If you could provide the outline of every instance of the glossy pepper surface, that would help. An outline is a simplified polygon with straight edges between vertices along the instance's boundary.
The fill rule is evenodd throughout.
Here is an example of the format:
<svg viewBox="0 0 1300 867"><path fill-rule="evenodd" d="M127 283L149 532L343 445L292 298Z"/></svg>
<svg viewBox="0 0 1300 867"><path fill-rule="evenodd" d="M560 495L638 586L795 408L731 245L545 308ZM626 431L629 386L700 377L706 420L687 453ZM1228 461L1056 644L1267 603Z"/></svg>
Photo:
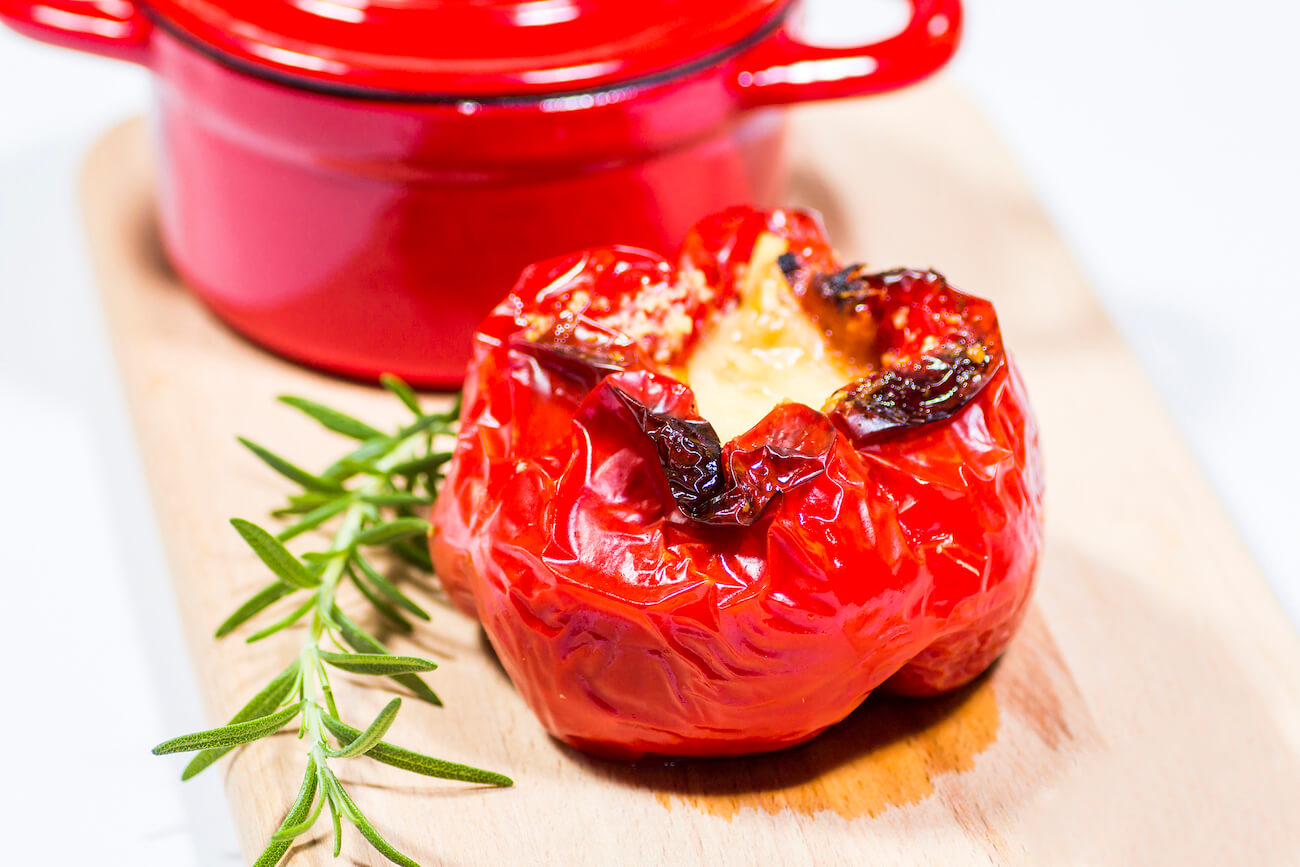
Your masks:
<svg viewBox="0 0 1300 867"><path fill-rule="evenodd" d="M466 382L458 445L433 516L432 552L445 588L461 609L478 617L511 679L548 731L566 743L605 756L745 754L791 746L845 718L876 688L919 697L953 689L975 678L1003 651L1026 611L1042 540L1042 479L1036 429L1021 379L1005 352L992 304L961 293L935 272L841 267L813 213L736 208L698 224L674 264L632 247L591 250L532 266L480 328ZM841 383L810 401L777 400L756 423L742 422L725 442L701 411L691 384L704 383L703 360L734 330L742 350L720 367L724 392L766 386L787 358L819 353L821 368L844 372ZM760 338L742 336L738 310L752 306Z"/></svg>

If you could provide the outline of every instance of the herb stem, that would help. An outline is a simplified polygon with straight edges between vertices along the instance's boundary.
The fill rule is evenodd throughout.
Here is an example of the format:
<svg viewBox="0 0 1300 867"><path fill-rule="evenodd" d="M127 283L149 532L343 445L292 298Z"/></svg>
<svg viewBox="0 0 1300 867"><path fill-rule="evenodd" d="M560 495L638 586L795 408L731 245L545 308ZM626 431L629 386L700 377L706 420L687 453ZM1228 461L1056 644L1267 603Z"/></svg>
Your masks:
<svg viewBox="0 0 1300 867"><path fill-rule="evenodd" d="M388 676L432 706L442 702L418 674L436 669L434 662L409 656L395 656L340 609L335 599L341 580L350 576L377 611L406 629L411 628L398 609L427 621L429 615L373 566L368 550L380 549L431 572L427 554L421 557L415 539L429 530L429 524L414 511L433 503L448 452L435 452L435 435L452 433L456 413L424 414L413 391L399 380L385 376L382 383L416 415L414 421L389 434L337 410L303 398L285 397L282 401L359 444L318 475L246 439L240 441L265 464L301 488L275 516L294 516L278 535L238 517L230 523L277 579L244 603L219 626L216 637L226 636L282 599L305 592L302 606L247 637L250 642L278 633L310 616L296 660L241 709L227 726L163 742L154 752L199 751L182 776L186 779L202 771L239 744L275 733L297 717L298 736L307 740L307 765L301 791L256 866L275 866L328 805L333 826L336 858L341 847L341 818L346 818L388 860L406 867L417 865L386 841L356 805L328 764L330 758L366 757L427 776L498 786L513 785L509 777L416 753L383 740L402 703L395 697L364 730L351 727L340 717L327 668L365 675ZM328 524L335 525L327 547L297 556L284 543ZM326 634L338 652L321 646ZM331 749L330 736L341 745Z"/></svg>
<svg viewBox="0 0 1300 867"><path fill-rule="evenodd" d="M343 514L343 520L335 534L329 552L349 552L355 547L366 520L376 514L376 507L364 502L364 498L382 493L388 481L387 471L407 461L417 454L422 442L421 431L406 436L390 453L374 462L376 473L370 475L351 493L352 501ZM321 576L321 586L317 592L317 615L313 620L308 642L312 646L318 646L327 625L331 623L335 592L345 572L348 558L338 557L330 560Z"/></svg>

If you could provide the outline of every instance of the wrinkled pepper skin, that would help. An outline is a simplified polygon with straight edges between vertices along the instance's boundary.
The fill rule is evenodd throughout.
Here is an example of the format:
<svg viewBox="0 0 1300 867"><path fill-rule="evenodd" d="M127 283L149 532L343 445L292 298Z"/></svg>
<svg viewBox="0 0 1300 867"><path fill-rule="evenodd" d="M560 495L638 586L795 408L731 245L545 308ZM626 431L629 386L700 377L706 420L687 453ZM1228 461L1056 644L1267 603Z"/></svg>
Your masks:
<svg viewBox="0 0 1300 867"><path fill-rule="evenodd" d="M687 240L676 265L629 247L593 250L533 266L481 327L467 379L458 442L433 518L432 553L445 588L461 610L478 617L509 676L548 732L578 749L626 760L650 754L720 756L775 750L802 742L849 715L874 688L923 697L960 687L985 670L1005 648L1026 612L1042 541L1042 479L1037 434L1022 380L1005 354L992 305L951 289L937 273L840 268L815 214L738 208L703 221ZM871 371L817 408L791 403L778 404L756 427L724 444L697 413L692 391L671 374L718 311L728 308L760 232L790 242L779 266L817 323Z"/></svg>

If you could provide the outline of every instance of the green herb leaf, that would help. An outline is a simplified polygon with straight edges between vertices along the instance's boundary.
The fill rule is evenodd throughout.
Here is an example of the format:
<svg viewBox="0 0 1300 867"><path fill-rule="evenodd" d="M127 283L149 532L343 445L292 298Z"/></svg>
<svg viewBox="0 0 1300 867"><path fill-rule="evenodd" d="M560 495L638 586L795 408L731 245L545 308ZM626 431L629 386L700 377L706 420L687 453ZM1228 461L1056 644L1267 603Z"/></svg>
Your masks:
<svg viewBox="0 0 1300 867"><path fill-rule="evenodd" d="M369 602L383 615L387 618L401 631L410 632L413 626L391 605L383 598L367 583L360 579L350 563L346 568L346 573L349 579Z"/></svg>
<svg viewBox="0 0 1300 867"><path fill-rule="evenodd" d="M271 511L272 517L281 517L298 514L305 514L317 508L338 498L340 494L336 491L329 493L309 492L292 495L288 498L289 506Z"/></svg>
<svg viewBox="0 0 1300 867"><path fill-rule="evenodd" d="M450 452L440 452L431 454L395 465L390 469L393 474L406 476L435 471L449 461L452 456Z"/></svg>
<svg viewBox="0 0 1300 867"><path fill-rule="evenodd" d="M322 797L316 801L315 807L305 819L298 823L291 825L282 824L279 829L272 834L270 839L274 842L290 842L298 836L310 829L315 824L328 798Z"/></svg>
<svg viewBox="0 0 1300 867"><path fill-rule="evenodd" d="M359 811L344 790L339 780L328 768L324 768L322 774L322 786L329 795L331 801L348 821L353 821L355 816L359 815Z"/></svg>
<svg viewBox="0 0 1300 867"><path fill-rule="evenodd" d="M385 596L394 604L411 614L428 622L431 618L427 612L403 593L385 577L380 573L363 557L359 554L352 559L363 575L373 587Z"/></svg>
<svg viewBox="0 0 1300 867"><path fill-rule="evenodd" d="M326 493L342 491L342 486L336 481L315 475L295 465L254 442L239 436L238 441L251 451L265 463L277 472L308 490Z"/></svg>
<svg viewBox="0 0 1300 867"><path fill-rule="evenodd" d="M361 653L383 654L388 652L383 645L347 616L336 605L331 612L338 623L344 641L355 650ZM418 698L436 706L442 706L442 702L436 694L422 679L415 675L400 675L392 678L398 683L411 690Z"/></svg>
<svg viewBox="0 0 1300 867"><path fill-rule="evenodd" d="M397 437L384 437L367 441L355 450L341 458L324 471L323 476L328 479L341 482L357 474L364 468L371 468L375 461L389 454L402 440Z"/></svg>
<svg viewBox="0 0 1300 867"><path fill-rule="evenodd" d="M280 402L300 410L330 430L362 441L377 437L384 437L383 432L343 412L308 399L299 397L286 395L278 398Z"/></svg>
<svg viewBox="0 0 1300 867"><path fill-rule="evenodd" d="M325 799L328 800L333 832L334 846L333 851L333 855L336 859L341 851L343 839L343 831L340 812L334 797L331 796Z"/></svg>
<svg viewBox="0 0 1300 867"><path fill-rule="evenodd" d="M339 713L330 683L328 673L320 660L318 651L316 662L316 666L320 687L326 701L327 709L330 715L337 717Z"/></svg>
<svg viewBox="0 0 1300 867"><path fill-rule="evenodd" d="M316 567L325 565L335 560L344 559L349 556L349 551L346 549L333 550L320 552L308 552L303 554L301 560L309 567Z"/></svg>
<svg viewBox="0 0 1300 867"><path fill-rule="evenodd" d="M249 635L245 640L250 644L255 643L281 631L297 622L310 611L317 603L316 596L311 596L300 607L291 612L280 620Z"/></svg>
<svg viewBox="0 0 1300 867"><path fill-rule="evenodd" d="M366 751L367 757L406 771L437 778L501 787L513 786L513 780L505 775L435 758L381 741ZM341 743L351 744L362 735L360 731L333 717L322 717L324 724Z"/></svg>
<svg viewBox="0 0 1300 867"><path fill-rule="evenodd" d="M434 498L405 492L396 492L389 494L365 495L361 497L362 502L380 507L390 507L394 508L431 506L435 502Z"/></svg>
<svg viewBox="0 0 1300 867"><path fill-rule="evenodd" d="M322 650L318 653L322 661L339 669L352 673L366 675L396 676L431 671L437 668L436 663L415 657L386 654L334 653Z"/></svg>
<svg viewBox="0 0 1300 867"><path fill-rule="evenodd" d="M232 518L231 524L267 567L282 580L296 588L311 590L320 585L320 579L315 575L278 540L267 531L253 523L239 518Z"/></svg>
<svg viewBox="0 0 1300 867"><path fill-rule="evenodd" d="M309 755L303 783L294 801L280 826L280 831L299 823L310 813L317 791L317 780L318 772L314 758ZM277 841L273 839L252 867L275 867L292 845L291 841ZM325 800L322 792L321 802Z"/></svg>
<svg viewBox="0 0 1300 867"><path fill-rule="evenodd" d="M434 572L433 566L427 546L412 544L410 540L400 540L389 547L402 559L419 569L426 572Z"/></svg>
<svg viewBox="0 0 1300 867"><path fill-rule="evenodd" d="M354 502L352 498L347 496L341 496L335 499L331 500L307 513L298 521L283 529L277 534L277 538L283 542L316 528L347 509Z"/></svg>
<svg viewBox="0 0 1300 867"><path fill-rule="evenodd" d="M277 580L277 581L265 587L243 604L224 621L216 630L215 637L222 638L268 607L291 593L296 592L298 588Z"/></svg>
<svg viewBox="0 0 1300 867"><path fill-rule="evenodd" d="M354 823L362 835L374 848L390 861L402 867L421 867L418 863L399 851L384 839L364 815L359 813Z"/></svg>
<svg viewBox="0 0 1300 867"><path fill-rule="evenodd" d="M380 381L383 386L392 393L416 415L423 415L417 396L413 389L405 382L395 375L386 373L381 375Z"/></svg>
<svg viewBox="0 0 1300 867"><path fill-rule="evenodd" d="M294 689L300 669L300 662L296 660L274 678L238 712L230 719L228 726L263 717L273 712ZM213 764L233 748L233 746L225 747L204 749L193 758L182 773L182 780L189 780Z"/></svg>
<svg viewBox="0 0 1300 867"><path fill-rule="evenodd" d="M450 432L451 428L449 419L442 415L426 415L419 418L411 424L401 429L398 434L399 439L407 439L417 434L431 429L437 432Z"/></svg>
<svg viewBox="0 0 1300 867"><path fill-rule="evenodd" d="M334 800L345 817L354 824L371 845L390 861L403 867L421 867L417 863L396 849L385 840L361 812L334 776L329 774L328 783L334 796Z"/></svg>
<svg viewBox="0 0 1300 867"><path fill-rule="evenodd" d="M393 698L381 711L369 726L348 744L337 750L327 750L327 755L340 758L350 758L363 755L380 742L397 717L401 704L401 698Z"/></svg>
<svg viewBox="0 0 1300 867"><path fill-rule="evenodd" d="M206 749L228 748L256 740L278 731L301 712L302 704L296 704L278 712L251 720L171 739L155 747L152 752L157 755Z"/></svg>
<svg viewBox="0 0 1300 867"><path fill-rule="evenodd" d="M403 517L373 526L360 533L356 538L357 544L369 546L382 545L413 536L426 535L431 529L429 522L423 519L414 517Z"/></svg>

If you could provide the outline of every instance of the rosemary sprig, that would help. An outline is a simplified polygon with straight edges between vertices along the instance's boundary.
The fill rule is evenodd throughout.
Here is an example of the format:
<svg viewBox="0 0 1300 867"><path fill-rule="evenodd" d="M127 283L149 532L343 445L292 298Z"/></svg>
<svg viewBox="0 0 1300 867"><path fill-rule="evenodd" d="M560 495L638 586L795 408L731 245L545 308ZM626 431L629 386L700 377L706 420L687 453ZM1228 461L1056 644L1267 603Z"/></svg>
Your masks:
<svg viewBox="0 0 1300 867"><path fill-rule="evenodd" d="M435 449L437 436L451 433L458 412L425 414L414 392L396 377L383 377L383 384L413 412L414 420L389 434L340 411L300 397L279 398L334 432L352 438L358 444L321 473L311 473L252 441L239 439L256 457L300 488L275 515L290 520L277 534L242 518L231 519L235 529L275 578L241 605L215 630L218 638L230 634L288 596L302 600L291 611L248 636L250 644L307 620L303 646L296 658L222 727L169 740L154 748L154 754L198 751L181 776L189 780L237 746L274 734L296 719L308 755L300 792L254 867L274 867L328 806L334 831L334 856L341 852L343 818L352 823L374 848L397 865L416 864L386 841L356 805L330 767L330 761L364 756L401 769L428 776L492 786L512 786L509 777L409 751L382 740L400 710L401 698L394 698L363 731L344 723L330 685L328 667L355 674L388 677L428 703L441 706L440 699L419 675L437 668L430 660L394 655L339 608L335 593L345 578L399 630L410 631L411 617L426 621L431 617L376 567L372 551L384 551L431 572L427 553L418 541L430 527L417 513L433 503L449 453ZM336 522L328 546L295 556L283 543Z"/></svg>

